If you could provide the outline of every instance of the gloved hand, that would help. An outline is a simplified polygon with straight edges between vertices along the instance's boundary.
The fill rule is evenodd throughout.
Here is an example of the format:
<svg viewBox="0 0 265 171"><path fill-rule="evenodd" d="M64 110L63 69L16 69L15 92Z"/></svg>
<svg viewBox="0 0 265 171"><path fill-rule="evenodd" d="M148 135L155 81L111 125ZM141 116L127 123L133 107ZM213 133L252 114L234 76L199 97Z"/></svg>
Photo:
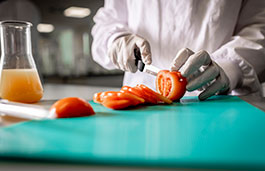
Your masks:
<svg viewBox="0 0 265 171"><path fill-rule="evenodd" d="M188 82L186 89L189 91L192 91L197 89L204 90L199 96L199 100L204 100L213 95L217 93L223 93L229 89L229 79L222 68L218 64L211 60L210 56L206 51L202 50L196 53L192 52L190 49L186 48L179 51L171 65L171 70L179 70L183 76L187 78Z"/></svg>
<svg viewBox="0 0 265 171"><path fill-rule="evenodd" d="M116 67L124 71L136 72L137 71L137 67L135 63L134 48L138 48L141 54L142 59L143 63L147 64L151 64L152 61L151 56L151 52L149 43L143 38L139 36L131 34L123 36L122 36L116 39L113 43L108 50L108 55Z"/></svg>

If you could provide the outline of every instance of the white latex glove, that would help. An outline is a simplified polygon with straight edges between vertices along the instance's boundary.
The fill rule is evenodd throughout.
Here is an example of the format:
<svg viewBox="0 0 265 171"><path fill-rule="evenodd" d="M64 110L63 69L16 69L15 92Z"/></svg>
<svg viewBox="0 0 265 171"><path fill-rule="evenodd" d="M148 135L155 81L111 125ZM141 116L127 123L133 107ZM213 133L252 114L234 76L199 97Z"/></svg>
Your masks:
<svg viewBox="0 0 265 171"><path fill-rule="evenodd" d="M204 100L213 95L227 91L229 88L229 79L223 70L218 64L211 60L210 56L206 51L202 50L196 53L192 52L190 49L187 48L180 50L173 61L171 65L171 70L179 70L183 76L187 78L188 82L186 89L189 91L192 91L197 89L204 90L199 96L199 100Z"/></svg>
<svg viewBox="0 0 265 171"><path fill-rule="evenodd" d="M152 60L151 57L151 53L150 46L147 40L139 36L131 34L123 36L122 36L116 39L108 50L108 55L116 67L124 71L136 72L137 71L137 67L135 63L135 60L134 49L138 48L140 50L141 56L143 63L147 64L151 64Z"/></svg>

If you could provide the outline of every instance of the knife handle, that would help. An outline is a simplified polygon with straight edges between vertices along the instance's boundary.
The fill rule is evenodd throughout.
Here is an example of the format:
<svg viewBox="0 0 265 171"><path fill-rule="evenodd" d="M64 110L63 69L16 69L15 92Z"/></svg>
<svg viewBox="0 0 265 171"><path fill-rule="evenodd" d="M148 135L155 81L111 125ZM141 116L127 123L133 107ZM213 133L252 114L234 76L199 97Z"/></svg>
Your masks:
<svg viewBox="0 0 265 171"><path fill-rule="evenodd" d="M134 50L135 60L135 64L137 67L139 71L143 72L145 65L142 60L139 48L135 48Z"/></svg>

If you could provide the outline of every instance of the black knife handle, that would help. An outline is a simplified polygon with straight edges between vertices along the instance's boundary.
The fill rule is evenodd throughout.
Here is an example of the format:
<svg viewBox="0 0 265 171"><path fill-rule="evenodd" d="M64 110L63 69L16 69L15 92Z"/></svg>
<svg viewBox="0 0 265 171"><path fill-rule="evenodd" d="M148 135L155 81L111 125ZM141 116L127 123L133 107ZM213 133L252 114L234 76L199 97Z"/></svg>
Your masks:
<svg viewBox="0 0 265 171"><path fill-rule="evenodd" d="M143 72L145 65L142 60L141 55L139 48L135 48L134 50L135 60L135 64L137 67L139 71Z"/></svg>

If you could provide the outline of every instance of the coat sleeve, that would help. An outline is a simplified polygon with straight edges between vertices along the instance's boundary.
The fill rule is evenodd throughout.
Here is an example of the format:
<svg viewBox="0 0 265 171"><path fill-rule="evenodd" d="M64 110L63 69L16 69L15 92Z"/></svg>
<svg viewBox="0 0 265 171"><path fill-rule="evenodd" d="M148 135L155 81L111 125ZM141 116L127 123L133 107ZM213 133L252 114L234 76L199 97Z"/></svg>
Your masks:
<svg viewBox="0 0 265 171"><path fill-rule="evenodd" d="M105 0L105 2L104 7L100 8L94 18L93 17L95 24L92 29L93 42L92 45L92 55L94 60L102 66L107 69L115 69L115 67L108 56L107 51L108 53L108 49L114 40L118 37L122 35L129 34L130 32L128 27L128 23L127 19L128 19L127 5L125 0Z"/></svg>
<svg viewBox="0 0 265 171"><path fill-rule="evenodd" d="M242 1L243 2L237 23L234 35L229 42L228 42L221 47L212 54L212 58L223 68L229 77L232 91L231 94L236 95L241 95L260 91L260 82L265 81L265 1L255 0Z"/></svg>

